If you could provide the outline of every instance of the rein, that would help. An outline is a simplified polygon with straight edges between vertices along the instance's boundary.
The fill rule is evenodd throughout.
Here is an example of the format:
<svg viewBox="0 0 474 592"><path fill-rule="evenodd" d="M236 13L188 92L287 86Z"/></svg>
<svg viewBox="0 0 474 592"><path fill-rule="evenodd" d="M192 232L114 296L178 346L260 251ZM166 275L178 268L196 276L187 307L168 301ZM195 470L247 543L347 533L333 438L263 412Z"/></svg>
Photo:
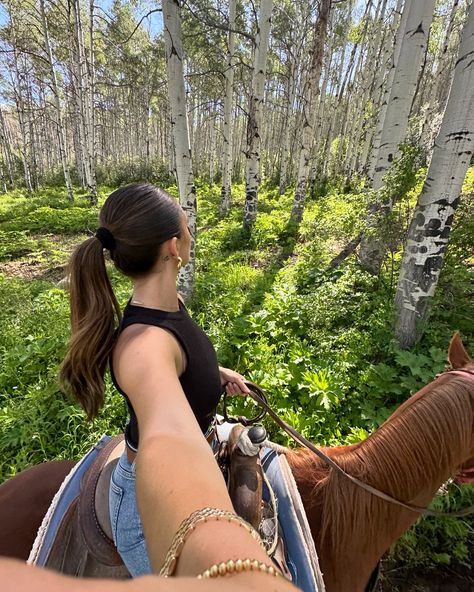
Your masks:
<svg viewBox="0 0 474 592"><path fill-rule="evenodd" d="M368 492L388 502L399 506L407 510L418 513L425 516L440 517L462 517L474 513L474 505L468 507L454 512L443 512L432 510L403 502L379 490L351 475L346 472L332 459L316 447L308 440L282 419L278 415L270 406L267 402L266 397L262 389L256 384L246 381L246 384L251 391L248 396L252 398L289 436L299 444L308 449L318 456L321 460L348 479L353 483ZM460 369L446 372L437 376L436 379L445 374L455 374L464 376L474 381L474 373L468 370ZM225 412L226 420L230 420L235 422L241 419L229 418ZM224 410L225 408L225 398L224 400Z"/></svg>

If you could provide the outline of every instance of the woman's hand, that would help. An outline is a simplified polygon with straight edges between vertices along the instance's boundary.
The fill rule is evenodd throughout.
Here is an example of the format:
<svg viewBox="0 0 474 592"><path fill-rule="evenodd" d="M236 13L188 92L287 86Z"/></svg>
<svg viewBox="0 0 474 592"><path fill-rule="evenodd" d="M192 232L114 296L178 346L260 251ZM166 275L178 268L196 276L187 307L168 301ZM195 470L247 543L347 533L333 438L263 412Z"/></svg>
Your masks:
<svg viewBox="0 0 474 592"><path fill-rule="evenodd" d="M245 380L243 376L233 370L227 368L219 367L220 376L221 384L229 395L242 395L247 394L251 391L249 389L245 384Z"/></svg>

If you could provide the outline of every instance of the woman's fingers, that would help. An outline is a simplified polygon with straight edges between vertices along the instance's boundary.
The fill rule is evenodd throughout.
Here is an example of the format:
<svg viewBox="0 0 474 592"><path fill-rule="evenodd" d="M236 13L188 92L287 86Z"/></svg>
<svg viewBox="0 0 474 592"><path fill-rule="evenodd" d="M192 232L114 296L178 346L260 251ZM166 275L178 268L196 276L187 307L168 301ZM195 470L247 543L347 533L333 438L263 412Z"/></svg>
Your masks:
<svg viewBox="0 0 474 592"><path fill-rule="evenodd" d="M250 392L248 388L245 384L243 378L238 381L232 382L229 381L226 385L226 392L230 395L238 395L247 394Z"/></svg>

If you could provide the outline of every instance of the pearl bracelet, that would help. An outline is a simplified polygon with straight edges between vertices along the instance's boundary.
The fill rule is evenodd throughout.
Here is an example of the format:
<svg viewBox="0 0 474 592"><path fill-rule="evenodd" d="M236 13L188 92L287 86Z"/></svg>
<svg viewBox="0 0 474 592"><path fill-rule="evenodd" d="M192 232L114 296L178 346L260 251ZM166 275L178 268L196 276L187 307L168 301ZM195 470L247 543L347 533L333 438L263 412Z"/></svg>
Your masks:
<svg viewBox="0 0 474 592"><path fill-rule="evenodd" d="M228 560L229 561L214 564L196 577L199 579L207 579L214 578L231 574L252 571L258 571L262 573L266 573L273 576L278 577L282 575L278 569L272 565L267 564L254 559L254 560L247 558L248 559Z"/></svg>

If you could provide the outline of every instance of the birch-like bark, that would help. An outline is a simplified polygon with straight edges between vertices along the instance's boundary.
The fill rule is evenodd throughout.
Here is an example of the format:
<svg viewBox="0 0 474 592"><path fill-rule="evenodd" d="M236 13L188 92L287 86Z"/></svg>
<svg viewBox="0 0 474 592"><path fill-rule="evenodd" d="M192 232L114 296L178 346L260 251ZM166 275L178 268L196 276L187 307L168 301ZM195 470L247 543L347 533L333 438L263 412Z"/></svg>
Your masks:
<svg viewBox="0 0 474 592"><path fill-rule="evenodd" d="M95 61L94 38L94 0L90 0L89 5L89 62L85 64L88 68L89 84L89 96L85 98L87 99L86 120L86 124L88 128L88 134L89 144L88 148L90 183L91 204L97 204L96 158L97 149L96 144L95 121Z"/></svg>
<svg viewBox="0 0 474 592"><path fill-rule="evenodd" d="M306 100L304 106L304 117L301 143L299 149L299 162L297 182L291 215L291 219L296 222L301 221L303 213L310 166L310 155L314 141L316 117L317 113L316 102L319 95L319 88L323 59L324 47L327 31L327 26L331 5L331 0L321 0L318 18L315 28L313 44L311 51L311 62L308 77L308 83Z"/></svg>
<svg viewBox="0 0 474 592"><path fill-rule="evenodd" d="M225 216L229 210L231 205L232 160L233 144L233 123L232 118L233 98L234 65L235 43L235 34L233 30L235 29L236 7L236 0L229 0L229 24L228 47L227 61L225 73L225 84L224 117L222 131L223 141L222 180L220 210L220 215Z"/></svg>
<svg viewBox="0 0 474 592"><path fill-rule="evenodd" d="M72 55L76 58L75 65L75 85L77 96L78 113L81 131L80 137L84 171L86 184L89 194L89 199L93 205L97 202L97 191L95 175L94 134L94 128L93 107L94 103L93 72L94 67L93 60L93 50L92 24L90 24L89 35L89 40L92 44L90 51L91 62L88 67L87 62L81 13L80 0L73 0L75 48Z"/></svg>
<svg viewBox="0 0 474 592"><path fill-rule="evenodd" d="M387 0L382 0L378 2L374 19L372 34L370 38L366 61L361 72L360 96L356 99L356 114L353 118L353 125L349 139L349 145L346 154L344 169L348 180L351 178L353 172L356 167L356 163L359 153L360 142L364 129L364 122L367 104L371 86L374 80L377 71L376 64L376 56L380 54L381 48L381 43Z"/></svg>
<svg viewBox="0 0 474 592"><path fill-rule="evenodd" d="M399 155L398 146L405 138L410 112L417 86L418 72L425 54L427 41L434 10L435 0L427 0L420 2L412 0L409 6L405 30L386 113L372 186L375 191L381 189L384 177L394 161ZM384 245L377 236L366 236L361 242L359 255L362 266L373 273L378 273L384 254ZM393 203L383 204L382 215L387 215L391 210ZM369 214L373 215L377 211L379 204L375 202L369 205ZM379 220L369 220L369 226L375 226Z"/></svg>
<svg viewBox="0 0 474 592"><path fill-rule="evenodd" d="M56 114L56 120L55 124L60 158L67 190L69 202L74 202L74 196L68 161L67 160L66 149L66 141L60 102L59 91L49 36L44 0L39 0L41 20L43 29L43 33L51 80L51 89L53 93L53 97Z"/></svg>
<svg viewBox="0 0 474 592"><path fill-rule="evenodd" d="M374 178L375 170L384 127L386 114L395 75L397 70L400 53L405 33L408 16L409 11L413 0L406 0L400 18L399 16L403 4L403 0L398 0L394 15L393 30L399 22L393 48L391 64L387 76L384 87L382 100L378 114L377 124L376 129L374 134L372 150L370 155L368 175L370 179ZM390 41L390 35L386 39Z"/></svg>
<svg viewBox="0 0 474 592"><path fill-rule="evenodd" d="M463 31L458 58L456 62L453 80L441 127L435 142L432 158L424 185L414 212L403 257L395 302L397 314L395 328L396 336L402 348L410 348L419 338L426 321L429 304L435 292L443 264L450 233L463 182L473 154L474 132L474 5L471 5Z"/></svg>
<svg viewBox="0 0 474 592"><path fill-rule="evenodd" d="M321 175L323 179L327 178L329 169L330 153L331 148L335 135L336 124L338 119L339 111L338 106L340 105L347 73L344 69L346 51L347 47L347 43L343 43L340 59L336 64L335 70L340 73L337 79L337 84L334 92L335 98L335 105L332 111L332 115L329 119L326 131L325 136L321 141L320 150L322 154L320 162ZM350 0L347 4L343 21L343 26L344 30L348 30L351 18L352 6L353 2ZM349 59L348 69L350 69L353 61L353 50Z"/></svg>
<svg viewBox="0 0 474 592"><path fill-rule="evenodd" d="M262 110L263 104L267 55L271 23L271 15L273 7L273 0L261 0L258 28L255 42L255 46L252 81L252 86L250 96L247 129L246 168L246 195L243 225L245 229L250 229L256 219L258 200L258 191L261 179L260 172L260 154L262 118Z"/></svg>
<svg viewBox="0 0 474 592"><path fill-rule="evenodd" d="M421 2L412 1L407 18L406 28L401 47L399 59L390 93L373 180L372 186L374 190L381 189L383 182L383 178L393 162L399 155L398 145L404 140L411 108L417 86L419 70L425 55L428 37L434 10L435 0L425 0Z"/></svg>
<svg viewBox="0 0 474 592"><path fill-rule="evenodd" d="M0 181L2 185L2 191L5 195L8 191L5 178L4 173L3 166L0 162Z"/></svg>
<svg viewBox="0 0 474 592"><path fill-rule="evenodd" d="M385 66L388 61L392 43L389 44L391 38L391 26L385 27L378 55L378 68L375 68L374 75L370 91L375 119L375 124L377 124L377 116L381 107L381 99L384 87L384 82ZM375 127L371 121L368 121L366 127L364 143L358 169L360 173L368 174L368 162L372 147L375 134Z"/></svg>
<svg viewBox="0 0 474 592"><path fill-rule="evenodd" d="M20 75L19 60L16 33L16 27L13 14L13 10L10 4L8 4L11 24L11 30L13 38L13 43L14 81L15 102L19 125L21 138L20 151L20 155L23 167L25 184L29 192L33 192L32 178L28 154L28 150L26 113L23 88L21 82L23 77Z"/></svg>
<svg viewBox="0 0 474 592"><path fill-rule="evenodd" d="M445 70L450 61L447 57L449 44L452 40L453 34L453 28L456 16L459 9L459 0L454 0L452 5L448 23L443 41L433 73L431 77L432 80L426 85L429 86L429 96L428 105L426 108L420 142L421 145L431 148L430 144L435 135L437 130L433 130L433 120L436 121L435 114L442 112L444 105L439 104L439 90L441 85L449 85L446 79Z"/></svg>
<svg viewBox="0 0 474 592"><path fill-rule="evenodd" d="M172 133L174 144L175 163L177 180L181 205L187 215L189 228L193 237L195 236L196 226L196 195L192 167L191 154L186 107L186 100L183 67L183 55L180 11L178 0L162 0L163 16L168 82L168 88L170 104ZM195 257L195 242L193 239L191 247L191 254L189 264L184 267L179 274L178 285L180 291L186 299L191 295L194 285Z"/></svg>
<svg viewBox="0 0 474 592"><path fill-rule="evenodd" d="M0 108L0 139L3 145L5 161L7 166L8 173L11 186L14 185L13 164L10 135L2 110Z"/></svg>

